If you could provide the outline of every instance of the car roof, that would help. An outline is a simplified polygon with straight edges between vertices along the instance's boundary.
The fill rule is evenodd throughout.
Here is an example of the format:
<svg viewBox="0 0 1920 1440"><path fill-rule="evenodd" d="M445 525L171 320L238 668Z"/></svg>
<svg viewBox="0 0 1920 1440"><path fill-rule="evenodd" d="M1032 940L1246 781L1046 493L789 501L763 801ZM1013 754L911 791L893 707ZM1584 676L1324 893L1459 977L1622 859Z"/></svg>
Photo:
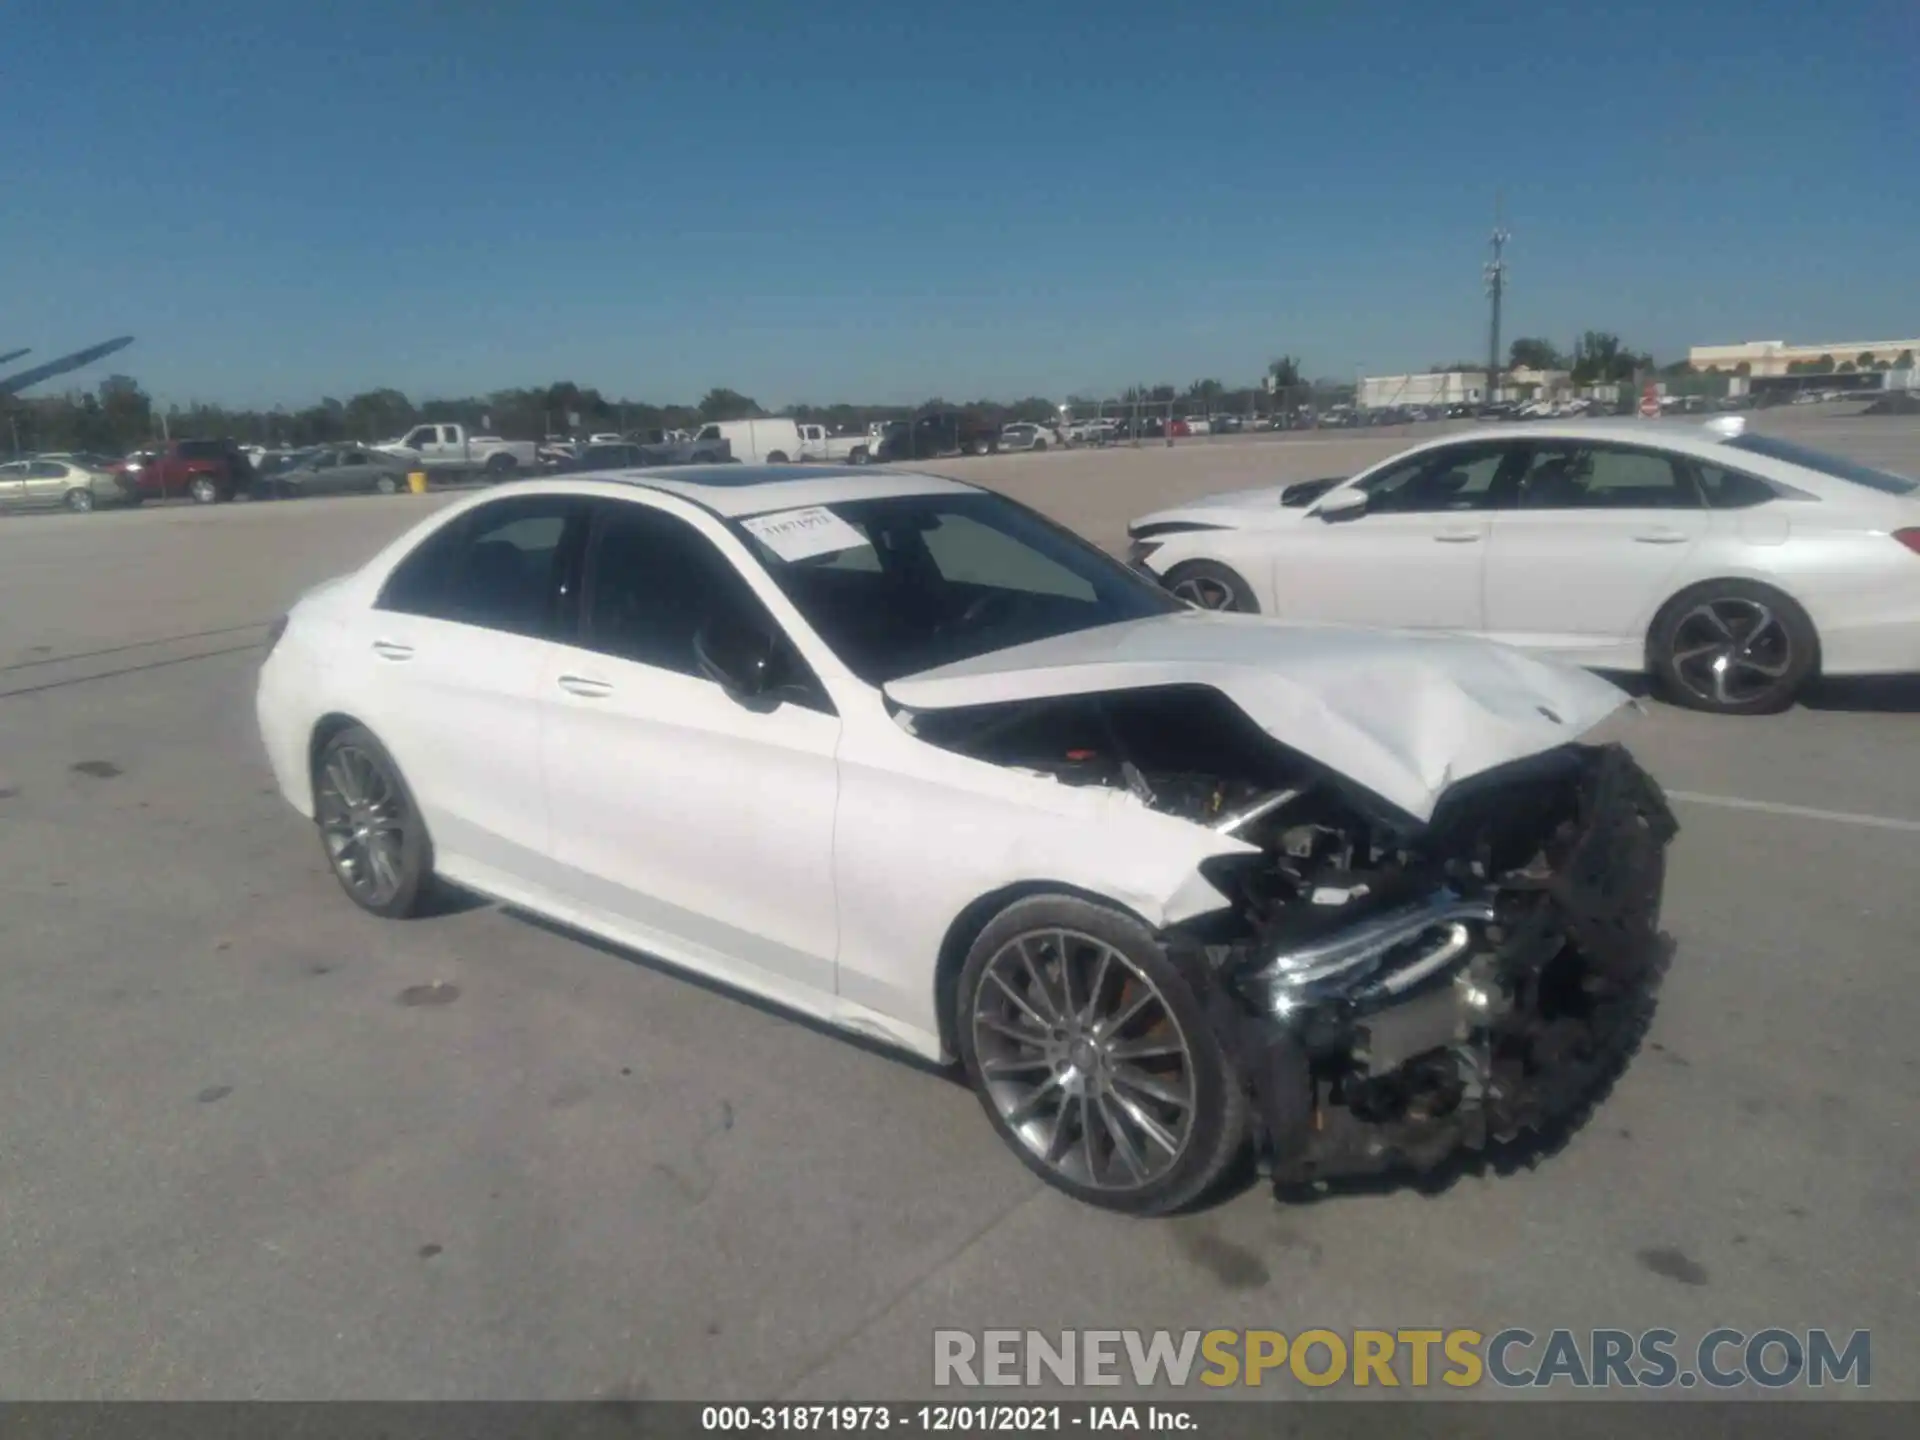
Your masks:
<svg viewBox="0 0 1920 1440"><path fill-rule="evenodd" d="M852 500L918 495L985 493L980 486L931 474L822 465L700 465L580 472L548 480L531 480L500 489L555 491L586 484L624 486L669 494L695 503L722 517L735 518L788 509L839 503Z"/></svg>

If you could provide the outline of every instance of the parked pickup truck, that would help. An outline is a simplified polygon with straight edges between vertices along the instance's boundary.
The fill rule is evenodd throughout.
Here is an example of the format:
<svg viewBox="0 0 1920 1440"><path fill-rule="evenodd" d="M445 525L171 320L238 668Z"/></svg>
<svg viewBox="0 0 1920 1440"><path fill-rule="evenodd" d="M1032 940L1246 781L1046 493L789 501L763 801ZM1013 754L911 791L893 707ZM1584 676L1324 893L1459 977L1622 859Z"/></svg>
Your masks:
<svg viewBox="0 0 1920 1440"><path fill-rule="evenodd" d="M419 424L402 437L370 447L441 477L477 474L496 480L509 478L521 472L532 472L537 468L539 447L533 442L510 441L494 436L470 435L460 424Z"/></svg>

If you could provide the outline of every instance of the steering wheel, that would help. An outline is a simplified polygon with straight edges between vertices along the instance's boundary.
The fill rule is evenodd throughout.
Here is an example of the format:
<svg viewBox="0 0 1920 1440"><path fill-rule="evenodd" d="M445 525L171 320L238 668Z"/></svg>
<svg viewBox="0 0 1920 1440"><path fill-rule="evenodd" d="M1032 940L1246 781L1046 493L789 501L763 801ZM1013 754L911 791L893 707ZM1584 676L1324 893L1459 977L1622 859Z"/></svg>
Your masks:
<svg viewBox="0 0 1920 1440"><path fill-rule="evenodd" d="M1009 606L1020 598L1018 592L1001 589L992 589L983 593L970 602L960 614L944 628L951 630L963 630L978 622L997 607Z"/></svg>

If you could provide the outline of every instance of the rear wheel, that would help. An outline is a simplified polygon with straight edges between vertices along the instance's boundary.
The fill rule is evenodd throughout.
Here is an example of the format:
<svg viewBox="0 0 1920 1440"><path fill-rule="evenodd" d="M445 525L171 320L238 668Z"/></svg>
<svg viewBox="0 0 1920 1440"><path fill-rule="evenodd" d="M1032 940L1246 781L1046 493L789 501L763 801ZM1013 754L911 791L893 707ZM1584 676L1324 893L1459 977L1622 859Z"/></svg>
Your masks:
<svg viewBox="0 0 1920 1440"><path fill-rule="evenodd" d="M979 438L973 441L971 448L971 453L976 456L987 456L991 450L990 442L984 438Z"/></svg>
<svg viewBox="0 0 1920 1440"><path fill-rule="evenodd" d="M214 504L221 498L219 486L211 477L200 475L192 478L189 484L188 492L192 500L198 504Z"/></svg>
<svg viewBox="0 0 1920 1440"><path fill-rule="evenodd" d="M363 909L386 918L403 918L418 912L432 876L431 843L412 796L391 756L370 731L358 725L345 728L328 739L314 762L313 779L316 824L330 865L350 899Z"/></svg>
<svg viewBox="0 0 1920 1440"><path fill-rule="evenodd" d="M374 486L376 492L385 495L390 495L398 493L400 486L398 480L390 474L382 474L375 479Z"/></svg>
<svg viewBox="0 0 1920 1440"><path fill-rule="evenodd" d="M78 513L84 513L92 511L94 507L94 498L91 491L84 488L76 488L68 491L64 497L64 505L68 510Z"/></svg>
<svg viewBox="0 0 1920 1440"><path fill-rule="evenodd" d="M772 464L784 464L788 463L788 456L783 451L773 451L768 454L766 458L767 463Z"/></svg>
<svg viewBox="0 0 1920 1440"><path fill-rule="evenodd" d="M489 457L484 466L486 475L491 479L498 481L507 479L517 471L518 463L514 456L503 452Z"/></svg>
<svg viewBox="0 0 1920 1440"><path fill-rule="evenodd" d="M1189 1204L1211 1187L1246 1141L1247 1100L1236 1065L1208 1023L1191 986L1141 922L1117 910L1068 896L1044 895L1016 901L990 923L970 950L957 984L957 1027L962 1064L992 1124L1028 1168L1053 1187L1093 1205L1133 1214L1164 1214Z"/></svg>
<svg viewBox="0 0 1920 1440"><path fill-rule="evenodd" d="M1247 582L1237 573L1225 565L1203 560L1178 565L1168 572L1163 583L1172 594L1201 609L1259 614L1259 604Z"/></svg>
<svg viewBox="0 0 1920 1440"><path fill-rule="evenodd" d="M1786 709L1818 666L1818 639L1810 618L1794 600L1771 587L1743 580L1710 581L1679 594L1662 609L1649 634L1649 665L1665 694L1681 706L1721 714L1767 714Z"/></svg>
<svg viewBox="0 0 1920 1440"><path fill-rule="evenodd" d="M1048 447L1047 441L1043 439L1036 439L1031 448L1036 452L1044 452Z"/></svg>

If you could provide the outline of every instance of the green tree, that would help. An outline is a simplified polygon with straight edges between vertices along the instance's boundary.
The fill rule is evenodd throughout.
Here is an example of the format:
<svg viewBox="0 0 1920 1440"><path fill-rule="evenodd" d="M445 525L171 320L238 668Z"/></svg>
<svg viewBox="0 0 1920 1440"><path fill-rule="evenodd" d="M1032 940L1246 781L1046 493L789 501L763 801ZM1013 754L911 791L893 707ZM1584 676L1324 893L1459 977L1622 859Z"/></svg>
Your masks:
<svg viewBox="0 0 1920 1440"><path fill-rule="evenodd" d="M1508 367L1516 369L1521 368L1551 371L1568 369L1565 359L1548 340L1536 337L1522 337L1514 340L1509 348Z"/></svg>
<svg viewBox="0 0 1920 1440"><path fill-rule="evenodd" d="M1859 353L1855 359L1855 365L1860 370L1867 370L1875 367L1876 359L1874 352L1867 350Z"/></svg>
<svg viewBox="0 0 1920 1440"><path fill-rule="evenodd" d="M1618 336L1611 333L1588 330L1577 340L1571 366L1571 377L1575 384L1615 383L1632 380L1641 369L1652 367L1651 357L1633 352L1624 347Z"/></svg>
<svg viewBox="0 0 1920 1440"><path fill-rule="evenodd" d="M731 389L720 387L709 390L697 407L700 418L709 421L724 421L763 416L765 412L755 400Z"/></svg>
<svg viewBox="0 0 1920 1440"><path fill-rule="evenodd" d="M1283 355L1269 362L1266 373L1274 390L1287 390L1301 388L1304 383L1300 359L1291 355Z"/></svg>
<svg viewBox="0 0 1920 1440"><path fill-rule="evenodd" d="M1914 367L1915 361L1914 351L1910 349L1904 349L1899 353L1894 363L1894 368L1901 369L1910 369Z"/></svg>

